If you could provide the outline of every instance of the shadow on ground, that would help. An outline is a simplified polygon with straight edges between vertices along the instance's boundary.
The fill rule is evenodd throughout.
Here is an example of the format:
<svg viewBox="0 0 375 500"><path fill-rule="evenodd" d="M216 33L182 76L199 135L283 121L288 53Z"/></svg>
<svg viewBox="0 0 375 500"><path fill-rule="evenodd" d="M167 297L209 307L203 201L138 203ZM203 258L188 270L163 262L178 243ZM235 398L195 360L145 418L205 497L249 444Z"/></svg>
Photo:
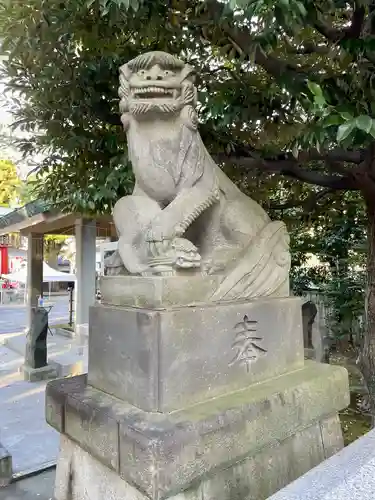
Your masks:
<svg viewBox="0 0 375 500"><path fill-rule="evenodd" d="M47 471L16 482L5 488L0 488L0 500L52 500L53 494L55 475L55 468Z"/></svg>

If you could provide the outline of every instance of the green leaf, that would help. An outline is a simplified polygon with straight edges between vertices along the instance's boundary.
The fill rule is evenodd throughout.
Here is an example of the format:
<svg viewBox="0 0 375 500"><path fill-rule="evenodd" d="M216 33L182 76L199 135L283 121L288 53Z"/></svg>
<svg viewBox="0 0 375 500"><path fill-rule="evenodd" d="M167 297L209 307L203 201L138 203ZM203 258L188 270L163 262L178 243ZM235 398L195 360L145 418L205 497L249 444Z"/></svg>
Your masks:
<svg viewBox="0 0 375 500"><path fill-rule="evenodd" d="M360 115L360 116L356 118L355 123L358 129L362 130L367 133L370 133L371 129L373 125L373 120L367 115Z"/></svg>
<svg viewBox="0 0 375 500"><path fill-rule="evenodd" d="M323 93L321 88L320 85L319 85L314 82L307 81L307 85L311 93L315 96L319 97L323 97Z"/></svg>
<svg viewBox="0 0 375 500"><path fill-rule="evenodd" d="M343 119L348 120L352 120L353 118L352 114L351 114L348 112L340 112L340 116L341 115Z"/></svg>
<svg viewBox="0 0 375 500"><path fill-rule="evenodd" d="M316 95L314 101L315 99L315 103L320 107L324 107L326 105L326 101L323 95Z"/></svg>
<svg viewBox="0 0 375 500"><path fill-rule="evenodd" d="M298 1L295 4L297 8L298 9L300 14L304 17L307 15L307 12L305 7L302 2Z"/></svg>
<svg viewBox="0 0 375 500"><path fill-rule="evenodd" d="M372 124L371 128L369 132L371 136L375 138L375 120L372 120Z"/></svg>
<svg viewBox="0 0 375 500"><path fill-rule="evenodd" d="M356 126L355 121L349 121L339 126L337 133L337 138L336 138L339 143L345 140L351 133L355 127Z"/></svg>
<svg viewBox="0 0 375 500"><path fill-rule="evenodd" d="M329 115L325 121L324 119L323 126L325 128L332 126L337 126L341 124L342 124L342 117L338 116L340 115L332 114L334 115Z"/></svg>

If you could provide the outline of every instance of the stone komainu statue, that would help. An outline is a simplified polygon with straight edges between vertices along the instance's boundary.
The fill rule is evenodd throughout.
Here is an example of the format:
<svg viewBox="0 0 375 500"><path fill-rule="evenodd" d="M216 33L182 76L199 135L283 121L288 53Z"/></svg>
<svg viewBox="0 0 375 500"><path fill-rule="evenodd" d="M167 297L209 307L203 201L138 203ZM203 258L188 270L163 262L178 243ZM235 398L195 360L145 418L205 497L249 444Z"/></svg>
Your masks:
<svg viewBox="0 0 375 500"><path fill-rule="evenodd" d="M238 189L215 163L206 149L197 128L198 122L196 110L197 100L193 68L170 54L162 52L150 52L137 57L120 68L120 107L122 123L127 134L129 157L132 163L136 181L133 195L121 198L115 205L113 215L119 238L118 252L109 264L113 271L122 268L122 273L135 275L178 276L183 274L220 275L219 286L212 290L211 301L242 299L261 296L289 296L289 270L290 266L289 239L283 222L272 222L262 208Z"/></svg>

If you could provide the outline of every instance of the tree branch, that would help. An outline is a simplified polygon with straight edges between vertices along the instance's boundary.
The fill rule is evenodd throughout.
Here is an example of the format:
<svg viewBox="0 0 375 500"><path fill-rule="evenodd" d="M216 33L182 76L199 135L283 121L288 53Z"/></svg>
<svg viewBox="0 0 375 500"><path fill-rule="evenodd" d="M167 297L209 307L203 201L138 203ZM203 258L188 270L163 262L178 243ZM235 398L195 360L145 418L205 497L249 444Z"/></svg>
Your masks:
<svg viewBox="0 0 375 500"><path fill-rule="evenodd" d="M315 171L303 169L297 162L286 161L276 162L273 163L264 161L259 168L271 172L277 172L282 175L310 184L328 188L334 190L348 190L355 189L350 179L343 176L329 175L321 174ZM245 161L244 165L249 166Z"/></svg>
<svg viewBox="0 0 375 500"><path fill-rule="evenodd" d="M222 154L213 157L219 162L228 163L241 166L247 169L257 169L273 173L278 173L287 177L304 182L308 184L320 186L333 190L356 190L357 188L353 180L349 175L345 176L321 174L315 171L302 168L300 164L297 160L276 160L258 159L246 157L239 157Z"/></svg>
<svg viewBox="0 0 375 500"><path fill-rule="evenodd" d="M343 36L342 31L335 28L326 23L322 20L318 19L318 17L316 17L312 24L320 34L322 34L325 38L329 40L329 41L336 42Z"/></svg>
<svg viewBox="0 0 375 500"><path fill-rule="evenodd" d="M319 80L318 76L313 74L308 73L287 61L278 58L271 55L266 55L249 31L248 27L240 27L231 25L229 21L224 19L221 15L225 4L220 3L216 0L207 0L205 4L205 10L207 17L206 21L217 20L217 25L240 55L245 54L256 64L260 66L272 76L278 79L288 77L290 81L298 84L301 88L306 89L306 84L307 80ZM202 37L212 43L210 37L212 33L202 31ZM224 39L220 45L228 44ZM196 22L201 25L201 20Z"/></svg>
<svg viewBox="0 0 375 500"><path fill-rule="evenodd" d="M312 193L307 199L301 200L292 199L288 201L283 204L270 204L269 208L273 210L283 210L293 208L302 207L308 212L313 210L316 205L318 201L323 199L332 193L332 189L324 189L317 192Z"/></svg>
<svg viewBox="0 0 375 500"><path fill-rule="evenodd" d="M316 53L321 54L325 54L325 55L329 53L329 48L323 45L320 46L312 43L306 42L304 42L303 47L293 47L289 42L285 42L287 43L287 52L292 55L308 55Z"/></svg>
<svg viewBox="0 0 375 500"><path fill-rule="evenodd" d="M364 25L366 12L365 6L356 2L355 8L354 10L350 27L345 29L344 39L355 39L360 37Z"/></svg>
<svg viewBox="0 0 375 500"><path fill-rule="evenodd" d="M313 160L319 161L339 162L343 162L359 164L365 159L366 151L365 149L350 151L344 149L336 148L332 150L324 152L319 152L316 150L311 150L307 152L303 152L299 154L298 159L299 161L303 161L305 162Z"/></svg>
<svg viewBox="0 0 375 500"><path fill-rule="evenodd" d="M238 50L254 60L254 63L260 66L272 76L277 79L284 78L287 76L295 83L305 88L307 79L312 80L316 79L313 74L310 74L303 70L302 70L288 62L270 55L266 55L259 45L254 42L249 32L244 29L230 26L226 21L223 26L223 29L229 40L235 47Z"/></svg>
<svg viewBox="0 0 375 500"><path fill-rule="evenodd" d="M320 152L315 149L299 153L298 158L298 163L307 163L311 161L340 162L353 163L359 165L365 160L366 154L366 149L361 149L350 151L340 148L336 148L328 151ZM233 147L232 152L229 156L245 157L249 157L258 159L262 158L261 152L247 146L239 145ZM280 153L274 156L266 158L268 160L283 160L296 161L296 159L292 153Z"/></svg>
<svg viewBox="0 0 375 500"><path fill-rule="evenodd" d="M317 30L320 33L327 39L335 43L341 40L347 40L359 38L362 32L364 25L366 13L365 7L356 2L352 17L350 26L342 29L337 29L319 18L319 14L315 9L314 16L313 25Z"/></svg>

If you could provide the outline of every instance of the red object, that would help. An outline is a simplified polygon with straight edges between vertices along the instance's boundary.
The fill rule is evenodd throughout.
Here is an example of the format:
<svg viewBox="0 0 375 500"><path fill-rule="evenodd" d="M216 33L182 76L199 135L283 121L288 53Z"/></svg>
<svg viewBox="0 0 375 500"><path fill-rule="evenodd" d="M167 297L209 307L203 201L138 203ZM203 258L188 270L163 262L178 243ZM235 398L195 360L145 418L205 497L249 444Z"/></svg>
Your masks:
<svg viewBox="0 0 375 500"><path fill-rule="evenodd" d="M0 245L0 275L4 274L8 274L9 270L8 263L8 247L6 246Z"/></svg>

